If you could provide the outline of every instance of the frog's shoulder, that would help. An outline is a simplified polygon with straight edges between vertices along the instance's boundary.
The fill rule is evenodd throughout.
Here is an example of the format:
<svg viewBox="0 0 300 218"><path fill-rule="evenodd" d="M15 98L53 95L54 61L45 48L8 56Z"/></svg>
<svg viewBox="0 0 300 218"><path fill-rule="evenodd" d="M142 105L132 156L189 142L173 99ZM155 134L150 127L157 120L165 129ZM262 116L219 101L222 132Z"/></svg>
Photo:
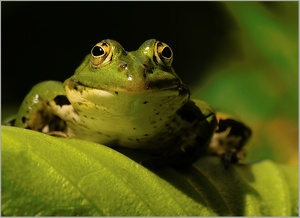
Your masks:
<svg viewBox="0 0 300 218"><path fill-rule="evenodd" d="M67 100L62 82L56 81L44 81L34 86L26 96L20 108L16 117L16 121L15 125L22 127L27 128L26 124L28 120L33 119L37 113L44 113L50 101L58 102L56 104L63 104Z"/></svg>
<svg viewBox="0 0 300 218"><path fill-rule="evenodd" d="M37 98L37 95L41 97L39 98L46 97L54 97L58 95L63 94L65 93L63 85L63 83L59 81L48 80L50 81L44 81L39 83L32 87L32 88L28 94L27 94L26 98Z"/></svg>

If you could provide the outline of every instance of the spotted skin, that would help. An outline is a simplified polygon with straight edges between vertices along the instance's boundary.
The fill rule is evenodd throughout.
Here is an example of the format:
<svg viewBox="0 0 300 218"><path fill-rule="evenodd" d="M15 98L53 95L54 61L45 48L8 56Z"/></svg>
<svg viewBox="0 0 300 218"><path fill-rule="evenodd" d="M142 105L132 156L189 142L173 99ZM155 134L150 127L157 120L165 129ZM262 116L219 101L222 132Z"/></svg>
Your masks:
<svg viewBox="0 0 300 218"><path fill-rule="evenodd" d="M72 76L63 83L55 81L48 81L40 83L33 87L24 100L20 108L14 124L15 126L29 129L55 136L77 138L102 144L115 148L119 147L138 150L148 153L150 157L140 162L147 167L158 167L166 165L183 166L191 164L203 155L207 155L207 149L211 153L224 157L225 163L238 162L245 141L244 132L235 130L239 123L220 120L217 129L217 119L214 111L206 102L190 99L190 89L183 83L172 67L173 53L170 47L165 43L152 39L146 41L135 51L128 52L116 41L108 39L100 42L95 45ZM228 142L232 135L235 141L233 146L226 144L226 149L221 149L221 138Z"/></svg>
<svg viewBox="0 0 300 218"><path fill-rule="evenodd" d="M163 103L158 104L151 99L140 99L140 105L146 111L152 111L143 115L149 117L143 121L142 126L140 122L135 123L131 120L132 125L130 125L130 119L125 119L125 125L122 126L117 117L109 116L111 124L105 125L101 128L93 128L97 123L108 122L106 118L105 110L101 110L100 105L93 105L94 110L104 112L99 116L94 116L83 113L85 107L90 107L89 103L82 101L73 103L60 93L37 107L35 112L31 112L32 116L25 119L21 122L24 128L31 129L56 136L71 137L79 138L107 145L112 147L117 146L121 146L146 151L152 154L153 158L146 159L140 163L148 167L160 167L164 165L185 166L194 162L205 153L217 124L217 122L214 111L209 105L204 102L196 100L190 100L182 101L182 106L174 113L165 114ZM73 91L82 96L87 91L71 83L69 91ZM124 97L124 93L120 92L117 94L113 92L109 100L118 102L118 98ZM119 136L121 131L128 133ZM200 108L205 106L206 110L202 111ZM45 98L41 94L39 98ZM53 84L46 83L45 86ZM122 128L117 127L118 123ZM177 95L180 95L178 91Z"/></svg>

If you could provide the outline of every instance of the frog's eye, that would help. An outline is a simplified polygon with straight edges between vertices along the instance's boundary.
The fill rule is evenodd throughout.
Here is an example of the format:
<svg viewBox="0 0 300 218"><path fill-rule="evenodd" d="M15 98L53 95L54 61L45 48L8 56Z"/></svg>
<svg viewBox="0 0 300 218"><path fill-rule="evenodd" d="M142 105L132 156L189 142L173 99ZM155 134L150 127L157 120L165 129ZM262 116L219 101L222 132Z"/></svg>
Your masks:
<svg viewBox="0 0 300 218"><path fill-rule="evenodd" d="M94 46L91 51L91 63L94 68L99 68L104 66L108 64L112 59L112 52L111 47L107 42L103 41Z"/></svg>
<svg viewBox="0 0 300 218"><path fill-rule="evenodd" d="M166 44L162 42L158 41L155 43L154 50L154 61L158 64L166 66L171 66L173 58L173 53L170 47Z"/></svg>

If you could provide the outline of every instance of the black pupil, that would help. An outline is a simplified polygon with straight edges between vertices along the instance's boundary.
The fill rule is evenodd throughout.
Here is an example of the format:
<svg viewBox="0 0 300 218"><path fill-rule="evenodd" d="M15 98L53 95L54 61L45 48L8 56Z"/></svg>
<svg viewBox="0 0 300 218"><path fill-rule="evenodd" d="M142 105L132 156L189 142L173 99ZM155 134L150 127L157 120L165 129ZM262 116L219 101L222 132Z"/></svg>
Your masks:
<svg viewBox="0 0 300 218"><path fill-rule="evenodd" d="M171 58L172 54L172 52L170 48L169 47L165 47L162 51L162 55L166 58Z"/></svg>
<svg viewBox="0 0 300 218"><path fill-rule="evenodd" d="M98 46L95 46L92 51L92 54L95 56L100 56L104 54L104 49L103 51L102 47Z"/></svg>

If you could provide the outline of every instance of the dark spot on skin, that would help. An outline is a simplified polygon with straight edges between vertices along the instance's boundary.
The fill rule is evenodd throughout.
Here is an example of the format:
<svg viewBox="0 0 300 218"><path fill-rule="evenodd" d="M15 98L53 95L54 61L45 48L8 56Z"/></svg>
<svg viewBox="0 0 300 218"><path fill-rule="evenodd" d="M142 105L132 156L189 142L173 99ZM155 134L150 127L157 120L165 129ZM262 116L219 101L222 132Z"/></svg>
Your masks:
<svg viewBox="0 0 300 218"><path fill-rule="evenodd" d="M133 141L133 139L129 138L128 139L129 141Z"/></svg>
<svg viewBox="0 0 300 218"><path fill-rule="evenodd" d="M136 130L136 128L133 128L133 130Z"/></svg>
<svg viewBox="0 0 300 218"><path fill-rule="evenodd" d="M22 120L22 123L26 123L29 119L27 119L27 118L23 116L21 120Z"/></svg>
<svg viewBox="0 0 300 218"><path fill-rule="evenodd" d="M81 102L77 102L78 105L83 105L83 103Z"/></svg>
<svg viewBox="0 0 300 218"><path fill-rule="evenodd" d="M97 134L102 135L103 133L99 131L97 131Z"/></svg>
<svg viewBox="0 0 300 218"><path fill-rule="evenodd" d="M139 142L140 142L140 139L137 138L136 141Z"/></svg>
<svg viewBox="0 0 300 218"><path fill-rule="evenodd" d="M97 118L91 117L90 118L91 120L95 120Z"/></svg>
<svg viewBox="0 0 300 218"><path fill-rule="evenodd" d="M104 135L107 137L112 137L110 135L106 134Z"/></svg>
<svg viewBox="0 0 300 218"><path fill-rule="evenodd" d="M149 101L144 101L143 104L147 104L148 102Z"/></svg>
<svg viewBox="0 0 300 218"><path fill-rule="evenodd" d="M156 113L155 114L155 115L159 115L159 112L158 112Z"/></svg>
<svg viewBox="0 0 300 218"><path fill-rule="evenodd" d="M152 121L151 124L155 124L156 122L157 121Z"/></svg>
<svg viewBox="0 0 300 218"><path fill-rule="evenodd" d="M149 136L149 134L144 134L144 136Z"/></svg>
<svg viewBox="0 0 300 218"><path fill-rule="evenodd" d="M163 104L159 104L160 108L162 105Z"/></svg>
<svg viewBox="0 0 300 218"><path fill-rule="evenodd" d="M156 127L158 126L153 126L154 129L158 128Z"/></svg>
<svg viewBox="0 0 300 218"><path fill-rule="evenodd" d="M65 105L69 105L71 104L67 97L64 95L59 95L55 97L54 100L57 105L61 106Z"/></svg>
<svg viewBox="0 0 300 218"><path fill-rule="evenodd" d="M84 115L85 118L87 118L87 115Z"/></svg>
<svg viewBox="0 0 300 218"><path fill-rule="evenodd" d="M115 94L118 95L118 93L119 92L115 91Z"/></svg>
<svg viewBox="0 0 300 218"><path fill-rule="evenodd" d="M160 118L159 121L162 121L162 118Z"/></svg>
<svg viewBox="0 0 300 218"><path fill-rule="evenodd" d="M164 125L167 127L168 127L171 125L169 124Z"/></svg>

